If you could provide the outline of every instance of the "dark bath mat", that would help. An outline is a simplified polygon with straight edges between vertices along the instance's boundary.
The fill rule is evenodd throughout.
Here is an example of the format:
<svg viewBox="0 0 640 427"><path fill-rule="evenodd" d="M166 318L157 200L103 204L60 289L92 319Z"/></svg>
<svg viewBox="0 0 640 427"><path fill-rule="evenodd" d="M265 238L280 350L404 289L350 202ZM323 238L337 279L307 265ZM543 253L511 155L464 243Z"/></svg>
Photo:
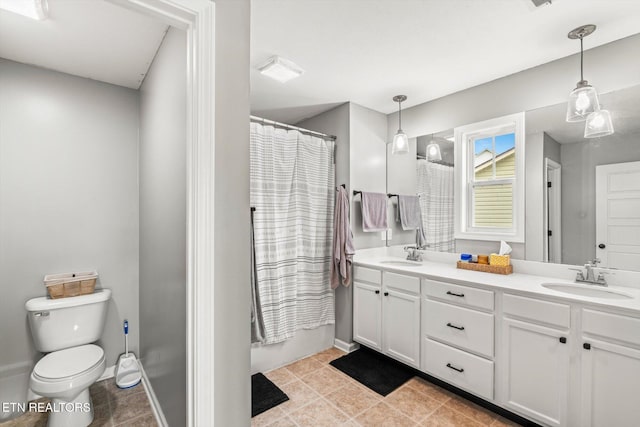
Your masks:
<svg viewBox="0 0 640 427"><path fill-rule="evenodd" d="M261 373L258 373L251 376L252 388L252 417L254 417L288 400L289 400L288 396L272 382Z"/></svg>
<svg viewBox="0 0 640 427"><path fill-rule="evenodd" d="M413 370L374 351L362 348L356 351L330 362L330 364L358 381L384 397L403 384L414 376Z"/></svg>

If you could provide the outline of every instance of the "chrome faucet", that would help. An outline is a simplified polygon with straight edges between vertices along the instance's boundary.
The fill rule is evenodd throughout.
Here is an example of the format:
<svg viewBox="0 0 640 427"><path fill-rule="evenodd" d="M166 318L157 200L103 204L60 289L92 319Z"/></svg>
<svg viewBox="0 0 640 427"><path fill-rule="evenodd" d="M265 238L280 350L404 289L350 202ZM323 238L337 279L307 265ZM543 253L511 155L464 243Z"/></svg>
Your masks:
<svg viewBox="0 0 640 427"><path fill-rule="evenodd" d="M584 265L585 271L580 268L571 268L571 270L577 271L575 282L586 283L601 286L608 286L604 276L607 273L599 272L596 278L594 268L597 268L598 263L601 263L600 259L596 258L589 262Z"/></svg>
<svg viewBox="0 0 640 427"><path fill-rule="evenodd" d="M408 253L407 258L405 259L412 261L423 261L422 255L422 251L420 250L415 246L404 246L404 251Z"/></svg>

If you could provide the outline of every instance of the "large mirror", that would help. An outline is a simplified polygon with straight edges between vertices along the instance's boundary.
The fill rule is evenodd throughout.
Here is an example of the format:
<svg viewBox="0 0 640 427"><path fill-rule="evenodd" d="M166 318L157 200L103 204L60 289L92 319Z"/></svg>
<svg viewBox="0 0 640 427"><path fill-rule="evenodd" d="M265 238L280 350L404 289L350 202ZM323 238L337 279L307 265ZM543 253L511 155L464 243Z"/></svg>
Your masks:
<svg viewBox="0 0 640 427"><path fill-rule="evenodd" d="M584 138L585 122L569 123L565 120L566 102L525 112L526 180L526 239L514 254L514 258L579 265L598 257L605 267L640 271L640 85L600 95L600 104L611 113L615 131L613 135L597 138ZM406 185L402 190L414 192L419 195L428 250L453 252L470 251L483 247L481 244L454 239L454 196L456 189L454 183L454 130L450 129L431 135L425 135L412 139L411 166L407 160L400 161L389 156L388 169L389 185L394 186L391 177L398 176L397 169L402 166L404 176L411 167L416 172L409 189ZM493 153L487 154L487 150L476 150L475 168L483 167L483 158L491 154L495 170L509 164L509 146L495 143ZM389 244L410 243L411 236L398 235ZM440 154L434 157L437 144Z"/></svg>

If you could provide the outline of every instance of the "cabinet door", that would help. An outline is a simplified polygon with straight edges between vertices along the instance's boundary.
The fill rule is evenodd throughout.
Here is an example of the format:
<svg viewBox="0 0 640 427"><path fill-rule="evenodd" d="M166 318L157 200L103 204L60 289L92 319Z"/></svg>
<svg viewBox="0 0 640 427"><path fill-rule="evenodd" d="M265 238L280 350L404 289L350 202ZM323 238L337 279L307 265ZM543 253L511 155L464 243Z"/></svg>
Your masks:
<svg viewBox="0 0 640 427"><path fill-rule="evenodd" d="M383 352L391 357L417 368L419 367L420 359L419 351L420 347L420 295L407 293L391 288L385 287L383 299Z"/></svg>
<svg viewBox="0 0 640 427"><path fill-rule="evenodd" d="M381 341L382 311L381 304L382 298L380 285L369 284L360 282L354 282L353 307L353 333L355 341L374 349L378 350L382 350Z"/></svg>
<svg viewBox="0 0 640 427"><path fill-rule="evenodd" d="M638 395L638 388L640 384L640 351L635 349L590 339L584 337L582 345L582 408L581 413L583 417L580 426L606 427L613 426L617 427L638 426L640 421L640 399Z"/></svg>
<svg viewBox="0 0 640 427"><path fill-rule="evenodd" d="M565 426L568 402L568 376L570 351L567 340L568 332L549 328L529 323L505 318L503 322L504 361L503 368L504 406L550 426Z"/></svg>

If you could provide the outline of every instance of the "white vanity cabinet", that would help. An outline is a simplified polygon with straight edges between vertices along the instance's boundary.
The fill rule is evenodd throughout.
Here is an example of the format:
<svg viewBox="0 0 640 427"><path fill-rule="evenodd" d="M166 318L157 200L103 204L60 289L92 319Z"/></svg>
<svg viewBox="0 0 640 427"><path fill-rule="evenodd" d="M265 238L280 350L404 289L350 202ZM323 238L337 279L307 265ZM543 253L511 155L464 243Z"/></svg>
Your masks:
<svg viewBox="0 0 640 427"><path fill-rule="evenodd" d="M580 346L581 362L581 419L579 425L584 427L617 426L615 427L637 426L640 421L640 398L637 391L640 386L640 319L583 308L582 313L582 329Z"/></svg>
<svg viewBox="0 0 640 427"><path fill-rule="evenodd" d="M422 344L422 358L421 369L427 373L492 401L494 393L494 293L491 291L437 281L423 279L422 322L423 331Z"/></svg>
<svg viewBox="0 0 640 427"><path fill-rule="evenodd" d="M420 355L420 278L356 266L354 270L354 281L353 330L354 340L368 347L378 350L391 357L416 368L419 367Z"/></svg>
<svg viewBox="0 0 640 427"><path fill-rule="evenodd" d="M503 294L502 341L502 382L503 406L550 426L563 426L567 424L567 418L570 362L570 305L556 303L508 294Z"/></svg>

